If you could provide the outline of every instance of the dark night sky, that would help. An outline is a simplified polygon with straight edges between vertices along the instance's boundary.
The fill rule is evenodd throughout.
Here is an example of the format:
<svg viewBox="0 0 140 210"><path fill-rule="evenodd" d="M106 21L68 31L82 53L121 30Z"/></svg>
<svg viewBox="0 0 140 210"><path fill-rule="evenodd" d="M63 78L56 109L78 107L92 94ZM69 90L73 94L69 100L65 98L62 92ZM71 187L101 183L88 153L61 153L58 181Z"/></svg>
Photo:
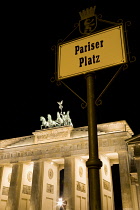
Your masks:
<svg viewBox="0 0 140 210"><path fill-rule="evenodd" d="M1 58L0 97L1 101L0 118L0 139L12 138L16 137L29 135L36 130L40 129L40 115L47 117L47 114L51 114L54 120L56 117L56 112L59 111L57 101L64 101L64 111L70 110L70 114L74 127L87 126L87 109L82 109L80 100L63 85L59 86L49 81L53 77L55 69L55 58L54 53L50 48L57 43L59 39L64 39L74 28L74 24L80 21L79 11L85 8L96 5L96 14L102 14L103 19L117 22L118 19L122 19L125 21L131 21L131 26L127 27L128 31L128 38L131 55L138 57L135 63L129 63L128 69L120 73L109 88L102 97L103 104L97 107L97 123L103 123L124 120L129 124L135 135L140 134L140 105L139 94L140 90L139 79L139 57L138 53L139 45L138 32L139 34L138 21L138 3L136 0L127 2L124 6L120 0L109 4L101 1L90 1L78 0L73 3L71 1L67 2L61 1L45 3L26 2L14 4L4 3L3 8L1 37ZM119 65L115 67L106 69L96 72L96 98L118 69ZM68 85L79 95L86 101L86 81L83 75L67 79L63 81ZM69 39L73 38L79 34L76 31Z"/></svg>

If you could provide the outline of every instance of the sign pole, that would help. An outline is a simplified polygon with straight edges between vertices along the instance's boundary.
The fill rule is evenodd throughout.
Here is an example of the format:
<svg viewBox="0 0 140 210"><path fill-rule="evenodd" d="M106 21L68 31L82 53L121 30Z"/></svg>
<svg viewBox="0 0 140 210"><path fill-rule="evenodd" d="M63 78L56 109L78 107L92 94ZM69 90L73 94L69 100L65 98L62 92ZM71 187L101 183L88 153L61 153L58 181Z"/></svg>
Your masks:
<svg viewBox="0 0 140 210"><path fill-rule="evenodd" d="M101 210L101 206L100 187L100 183L99 170L102 166L102 162L100 160L98 156L98 146L97 127L96 116L95 97L95 86L94 88L95 80L95 74L93 73L89 73L86 75L87 87L87 108L88 122L89 150L89 158L86 163L87 168L88 166L88 170L89 190L89 210Z"/></svg>

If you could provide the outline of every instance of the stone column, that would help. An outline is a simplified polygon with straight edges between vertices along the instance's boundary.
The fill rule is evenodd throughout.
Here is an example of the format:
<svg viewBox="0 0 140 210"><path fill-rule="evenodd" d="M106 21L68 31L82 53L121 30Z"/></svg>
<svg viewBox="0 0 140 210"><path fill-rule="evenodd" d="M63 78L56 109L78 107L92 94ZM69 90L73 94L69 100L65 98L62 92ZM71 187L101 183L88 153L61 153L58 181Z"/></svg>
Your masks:
<svg viewBox="0 0 140 210"><path fill-rule="evenodd" d="M136 169L137 169L138 179L139 187L140 185L140 157L135 157Z"/></svg>
<svg viewBox="0 0 140 210"><path fill-rule="evenodd" d="M122 202L123 210L133 210L131 194L131 189L130 176L128 168L129 167L128 164L128 158L127 151L122 151L118 153L119 158L119 162L120 178L121 190Z"/></svg>
<svg viewBox="0 0 140 210"><path fill-rule="evenodd" d="M137 171L138 177L138 183L136 185L137 191L138 203L138 207L140 210L140 157L138 158L139 157L135 158Z"/></svg>
<svg viewBox="0 0 140 210"><path fill-rule="evenodd" d="M2 182L3 171L3 167L1 165L0 170L0 194L1 196L1 192Z"/></svg>
<svg viewBox="0 0 140 210"><path fill-rule="evenodd" d="M131 189L132 195L133 209L135 210L139 210L139 206L138 202L139 202L138 198L137 185L137 180L133 177L131 177Z"/></svg>
<svg viewBox="0 0 140 210"><path fill-rule="evenodd" d="M10 186L8 195L8 199L6 207L6 210L17 210L19 209L19 205L21 190L22 173L23 169L23 164L19 163L15 163L17 164L13 164L12 171Z"/></svg>
<svg viewBox="0 0 140 210"><path fill-rule="evenodd" d="M63 199L66 203L66 209L69 210L87 210L87 170L85 161L80 158L76 157L66 157L64 160L64 194Z"/></svg>
<svg viewBox="0 0 140 210"><path fill-rule="evenodd" d="M65 158L64 163L64 198L67 202L67 206L66 209L69 210L74 210L75 206L74 205L74 200L75 192L74 194L75 187L74 182L75 184L74 179L75 181L74 172L74 158L70 157L66 157L68 158Z"/></svg>
<svg viewBox="0 0 140 210"><path fill-rule="evenodd" d="M31 194L30 206L30 210L41 210L42 208L42 196L43 182L43 178L44 172L43 174L44 166L43 168L44 162L39 161L35 161L37 162L34 162L33 173L32 185Z"/></svg>
<svg viewBox="0 0 140 210"><path fill-rule="evenodd" d="M136 185L137 194L138 204L138 209L140 209L140 185Z"/></svg>
<svg viewBox="0 0 140 210"><path fill-rule="evenodd" d="M138 177L138 182L140 187L140 145L135 145L134 148L134 155L136 166Z"/></svg>
<svg viewBox="0 0 140 210"><path fill-rule="evenodd" d="M140 145L138 145L136 144L134 148L134 155L136 166L138 177L137 191L138 199L138 204L140 209Z"/></svg>

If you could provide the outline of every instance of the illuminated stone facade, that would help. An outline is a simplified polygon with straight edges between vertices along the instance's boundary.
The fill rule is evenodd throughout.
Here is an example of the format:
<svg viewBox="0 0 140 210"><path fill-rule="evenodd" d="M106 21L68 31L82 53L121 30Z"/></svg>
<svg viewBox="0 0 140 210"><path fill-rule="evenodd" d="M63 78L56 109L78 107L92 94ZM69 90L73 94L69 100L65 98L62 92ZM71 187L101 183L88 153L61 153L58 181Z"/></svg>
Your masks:
<svg viewBox="0 0 140 210"><path fill-rule="evenodd" d="M88 210L88 172L85 164L88 157L88 126L76 128L69 126L64 127L59 127L44 129L36 131L30 136L16 138L3 140L0 141L0 210L58 210L57 202L59 198L60 186L60 171L64 169L64 183L63 198L66 202L66 210ZM100 173L100 175L102 210L114 210L114 198L111 167L114 164L119 164L120 173L121 193L123 210L139 210L139 198L140 192L139 188L140 184L140 164L139 145L140 143L138 135L136 144L132 137L133 133L126 121L116 121L118 122L107 123L98 125L98 132L99 154L100 158L103 163Z"/></svg>

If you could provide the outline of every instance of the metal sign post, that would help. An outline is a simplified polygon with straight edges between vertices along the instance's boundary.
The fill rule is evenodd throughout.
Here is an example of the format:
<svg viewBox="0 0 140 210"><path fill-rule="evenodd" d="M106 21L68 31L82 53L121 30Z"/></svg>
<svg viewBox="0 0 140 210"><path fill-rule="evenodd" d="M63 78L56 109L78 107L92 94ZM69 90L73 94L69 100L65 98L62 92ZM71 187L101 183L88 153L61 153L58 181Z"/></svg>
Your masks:
<svg viewBox="0 0 140 210"><path fill-rule="evenodd" d="M89 158L86 163L87 168L88 166L89 194L89 210L101 210L100 185L100 181L99 170L102 166L102 162L100 160L98 156L98 148L97 125L96 118L95 95L95 75L95 71L118 65L122 64L123 68L127 62L127 58L123 25L119 23L115 23L115 26L105 29L100 31L94 32L97 26L97 21L98 19L95 13L95 6L93 9L92 7L80 12L81 19L79 23L79 31L83 36L80 38L66 42L63 42L58 45L57 72L57 79L62 80L71 77L83 74L86 74L87 88L87 106L88 122L89 154ZM118 74L122 68L122 66L112 79ZM109 24L113 22L108 21Z"/></svg>
<svg viewBox="0 0 140 210"><path fill-rule="evenodd" d="M100 186L99 169L101 168L102 164L98 157L98 146L97 129L95 101L95 91L94 86L95 74L91 73L90 73L86 75L87 85L87 106L88 120L88 124L89 152L89 158L87 162L86 163L87 168L88 166L89 194L89 210L101 210L101 205L100 190Z"/></svg>

